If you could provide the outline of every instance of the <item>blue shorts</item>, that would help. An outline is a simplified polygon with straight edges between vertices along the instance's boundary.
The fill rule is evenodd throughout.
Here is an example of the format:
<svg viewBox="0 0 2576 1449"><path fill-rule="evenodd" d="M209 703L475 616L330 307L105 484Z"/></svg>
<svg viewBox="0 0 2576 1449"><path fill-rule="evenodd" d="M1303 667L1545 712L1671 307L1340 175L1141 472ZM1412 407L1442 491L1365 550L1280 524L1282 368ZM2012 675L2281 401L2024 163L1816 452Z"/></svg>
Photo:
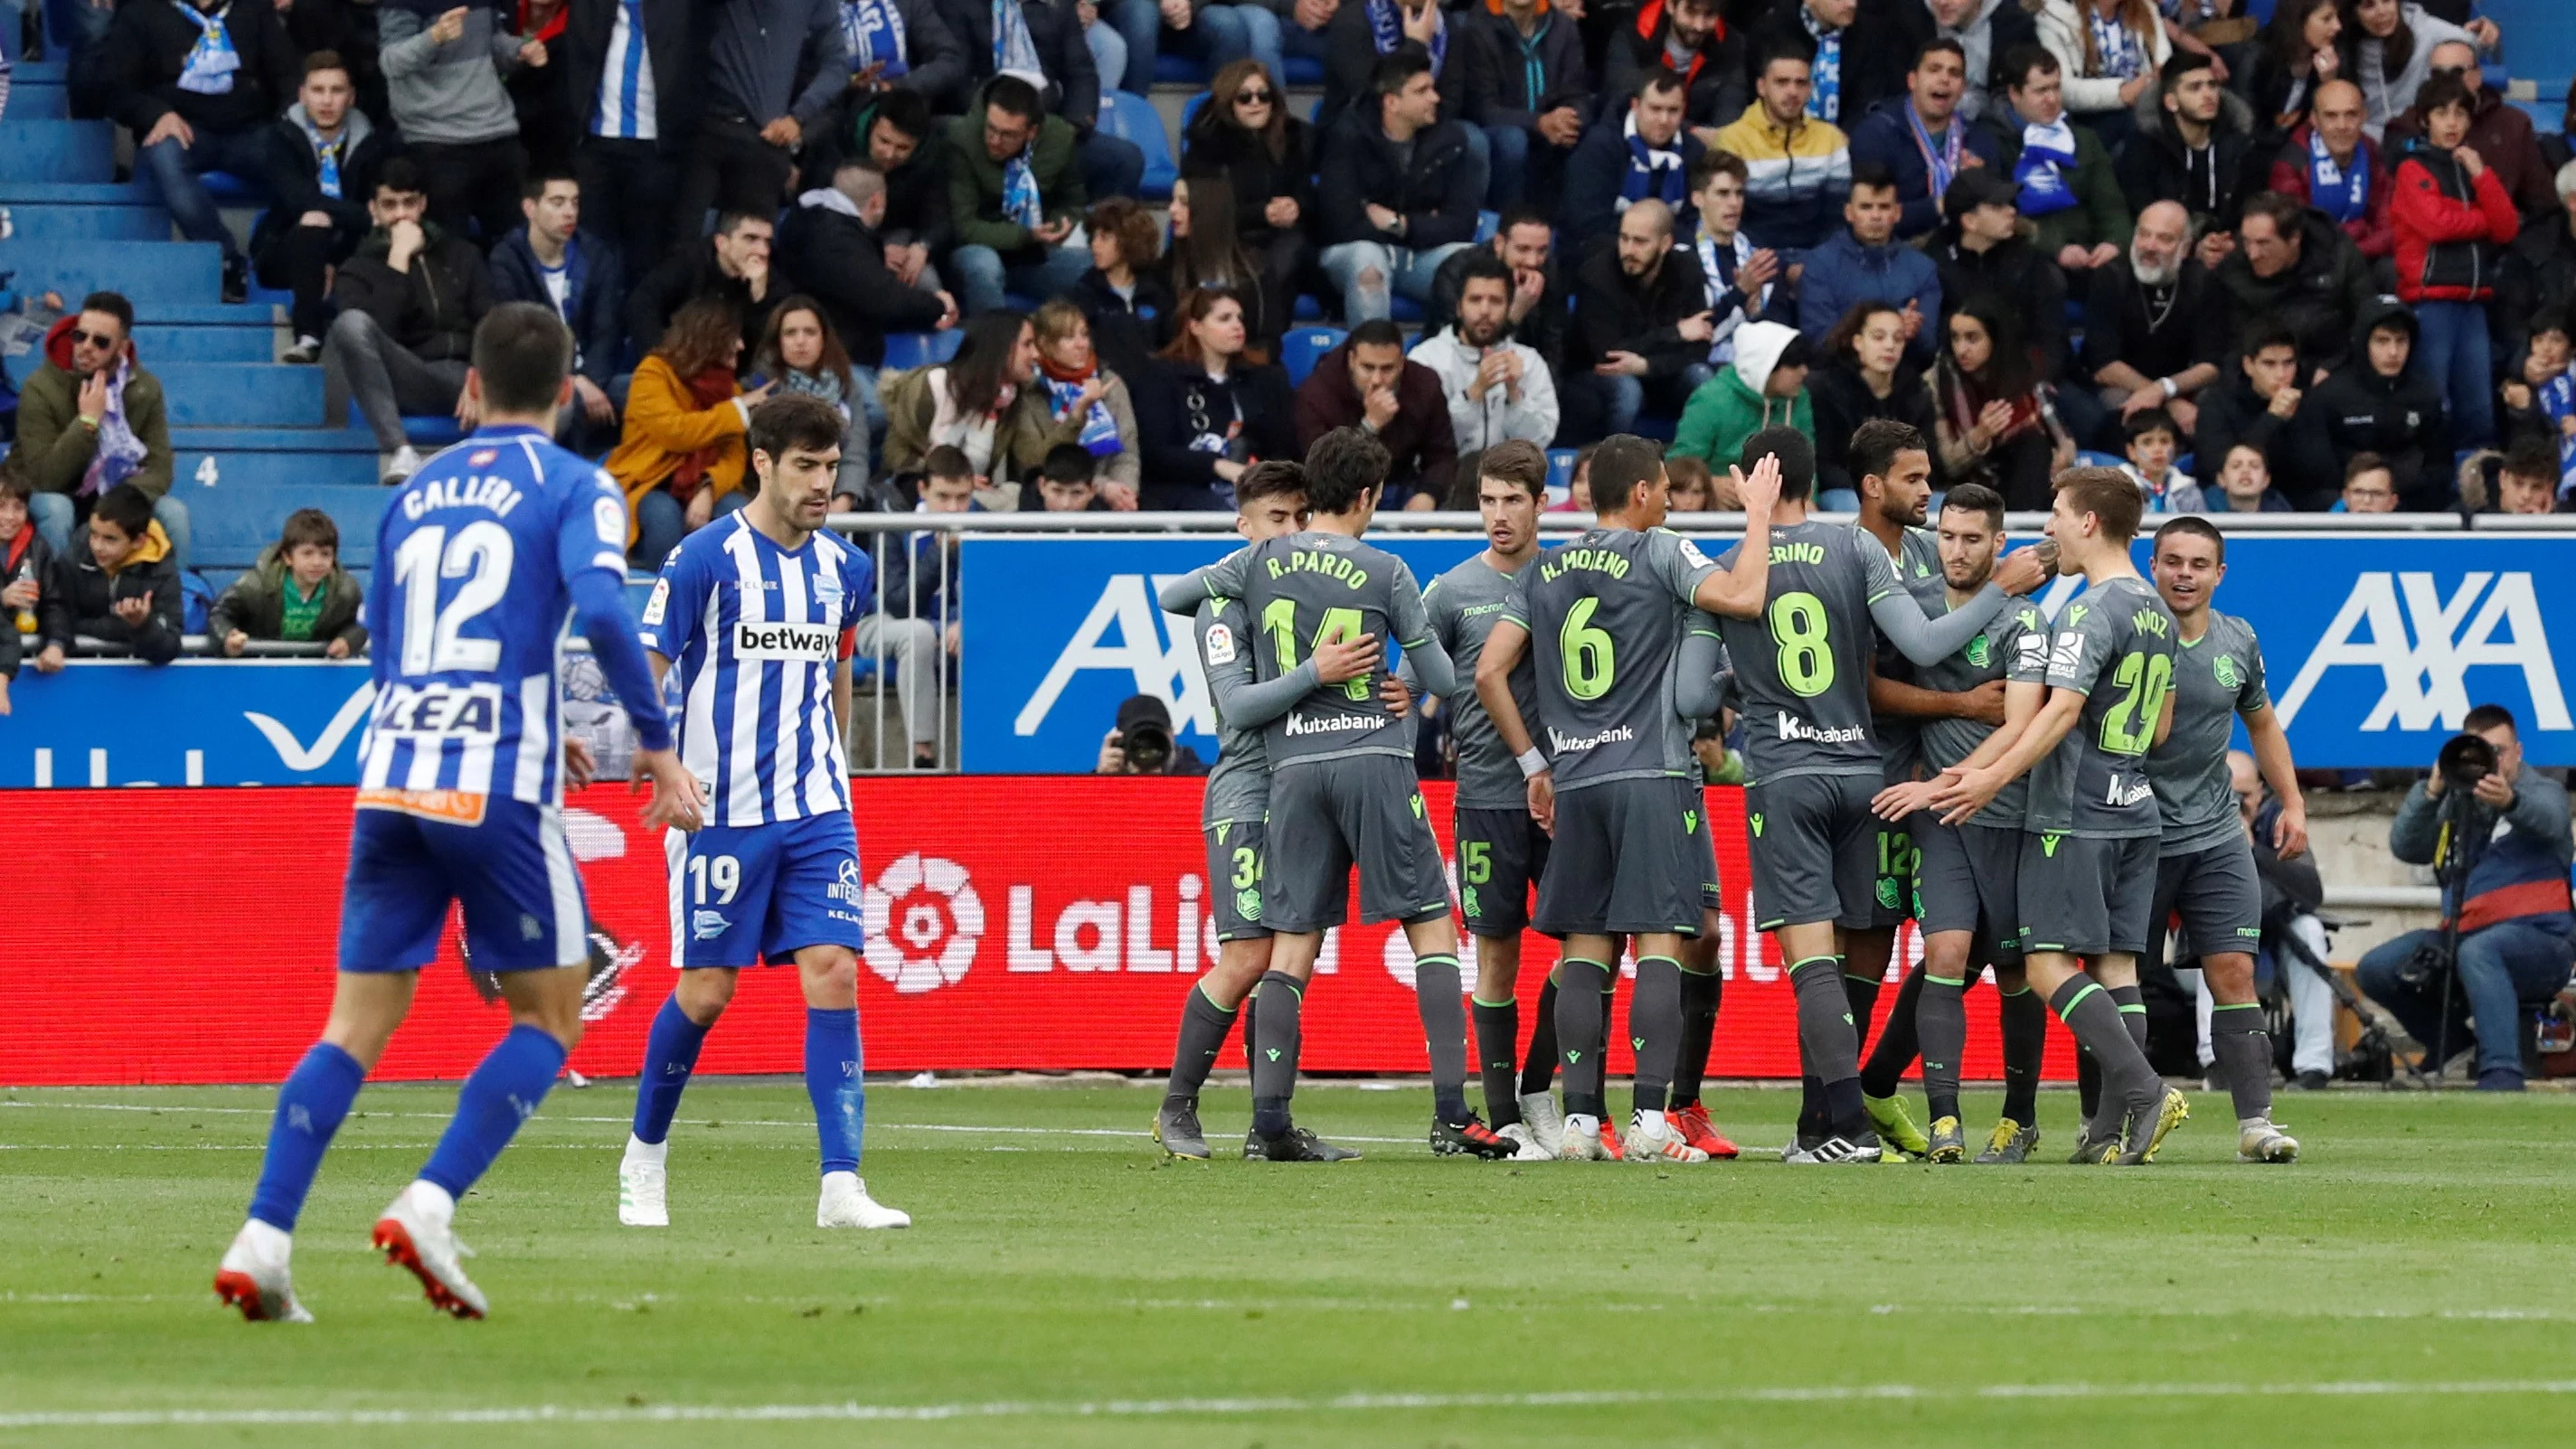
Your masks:
<svg viewBox="0 0 2576 1449"><path fill-rule="evenodd" d="M478 826L433 819L384 808L359 808L356 813L342 907L339 970L370 973L418 970L434 961L451 903L462 905L467 953L475 970L498 972L547 969L588 960L587 917L583 887L556 808L492 797Z"/></svg>
<svg viewBox="0 0 2576 1449"><path fill-rule="evenodd" d="M805 947L836 944L856 951L863 945L862 887L853 820L844 812L755 826L702 828L694 834L666 831L673 962L682 969L784 964Z"/></svg>

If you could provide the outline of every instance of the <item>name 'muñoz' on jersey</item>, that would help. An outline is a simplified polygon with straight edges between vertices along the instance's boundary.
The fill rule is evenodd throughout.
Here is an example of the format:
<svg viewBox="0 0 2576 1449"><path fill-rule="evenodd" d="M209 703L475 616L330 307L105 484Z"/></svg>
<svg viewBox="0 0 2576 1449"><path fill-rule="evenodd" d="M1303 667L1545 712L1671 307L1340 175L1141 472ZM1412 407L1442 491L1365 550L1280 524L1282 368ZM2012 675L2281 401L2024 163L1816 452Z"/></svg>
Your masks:
<svg viewBox="0 0 2576 1449"><path fill-rule="evenodd" d="M562 794L559 661L572 613L571 581L587 569L624 579L628 520L623 492L611 476L532 428L488 428L431 458L389 499L377 538L378 582L366 600L377 694L360 748L359 808L391 809L457 824L479 825L492 795L533 805L558 805Z"/></svg>
<svg viewBox="0 0 2576 1449"><path fill-rule="evenodd" d="M708 793L709 825L743 827L849 810L848 769L831 689L847 633L873 606L874 564L837 534L818 532L793 552L780 547L739 512L691 534L667 557L642 617L644 646L674 662L681 680L676 742L681 762Z"/></svg>
<svg viewBox="0 0 2576 1449"><path fill-rule="evenodd" d="M1668 530L1597 528L1542 554L1519 572L1503 616L1529 631L1539 703L1537 718L1526 722L1551 757L1556 789L1565 790L1617 779L1675 775L1688 760L1689 726L1677 708L1673 660L1699 584L1718 569L1693 542Z"/></svg>
<svg viewBox="0 0 2576 1449"><path fill-rule="evenodd" d="M2084 692L2087 700L2075 725L2055 749L2033 766L2026 829L2031 832L2114 838L2160 835L2163 825L2144 765L2173 679L2177 625L2165 603L2141 578L2120 577L2083 592L2060 609L2050 634L2047 685Z"/></svg>

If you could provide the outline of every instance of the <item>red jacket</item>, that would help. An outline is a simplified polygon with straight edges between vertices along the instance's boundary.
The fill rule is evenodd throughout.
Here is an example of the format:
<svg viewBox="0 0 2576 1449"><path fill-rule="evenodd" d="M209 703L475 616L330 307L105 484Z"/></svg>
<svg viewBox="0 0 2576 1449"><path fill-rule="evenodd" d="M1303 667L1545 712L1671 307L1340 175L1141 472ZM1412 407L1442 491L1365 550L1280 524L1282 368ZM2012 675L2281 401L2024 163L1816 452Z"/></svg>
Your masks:
<svg viewBox="0 0 2576 1449"><path fill-rule="evenodd" d="M2420 144L2397 165L2391 208L2396 240L2396 280L2399 299L2410 304L2422 301L2483 301L2491 298L2504 247L2515 239L2520 221L2511 197L2492 168L2484 169L2472 180L2453 155Z"/></svg>
<svg viewBox="0 0 2576 1449"><path fill-rule="evenodd" d="M2358 154L2369 170L2369 189L2362 216L2337 222L2365 258L2376 260L2394 255L2395 240L2389 214L2393 182L2381 148L2365 134L2358 141ZM2316 204L2311 193L2310 126L2304 122L2293 130L2270 171L2269 188L2312 206Z"/></svg>

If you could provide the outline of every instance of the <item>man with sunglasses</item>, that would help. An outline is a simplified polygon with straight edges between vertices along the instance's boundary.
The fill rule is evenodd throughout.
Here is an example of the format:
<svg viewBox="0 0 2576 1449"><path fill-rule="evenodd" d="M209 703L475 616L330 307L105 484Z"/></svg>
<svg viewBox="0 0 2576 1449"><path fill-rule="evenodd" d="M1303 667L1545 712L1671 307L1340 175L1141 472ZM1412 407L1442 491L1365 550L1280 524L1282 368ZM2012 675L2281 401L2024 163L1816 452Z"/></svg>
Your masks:
<svg viewBox="0 0 2576 1449"><path fill-rule="evenodd" d="M161 382L143 368L131 345L133 309L125 297L111 291L85 296L76 315L54 324L44 344L42 365L25 381L20 394L15 448L33 491L29 511L37 529L59 558L69 558L75 518L85 518L91 502L119 483L131 483L151 498L178 567L185 568L189 527L186 506L168 497L173 475L173 456Z"/></svg>

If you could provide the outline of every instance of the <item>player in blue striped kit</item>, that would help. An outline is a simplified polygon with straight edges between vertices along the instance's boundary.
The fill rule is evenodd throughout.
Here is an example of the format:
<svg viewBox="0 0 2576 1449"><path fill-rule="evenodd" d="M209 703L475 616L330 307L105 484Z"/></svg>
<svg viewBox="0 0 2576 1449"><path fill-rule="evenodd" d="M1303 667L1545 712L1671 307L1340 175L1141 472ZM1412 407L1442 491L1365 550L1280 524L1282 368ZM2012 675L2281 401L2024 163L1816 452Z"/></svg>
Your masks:
<svg viewBox="0 0 2576 1449"><path fill-rule="evenodd" d="M740 968L794 962L806 1002L805 1073L819 1132L822 1179L818 1227L908 1227L908 1215L872 1201L858 1172L865 1122L855 993L862 890L840 723L849 717L851 628L872 608L874 565L857 547L822 529L839 463L843 418L826 403L787 394L749 412L747 447L758 486L750 505L692 534L669 554L643 616L645 645L657 680L676 663L682 687L678 737L683 765L708 790L709 824L694 834L668 833L672 953L681 977L650 1027L630 1142L620 1168L620 1222L629 1226L666 1226L666 1135L706 1035L731 1000Z"/></svg>
<svg viewBox="0 0 2576 1449"><path fill-rule="evenodd" d="M324 1151L412 1000L419 970L434 959L452 904L462 905L467 944L478 969L497 972L513 1026L463 1083L455 1116L422 1171L374 1224L374 1243L420 1279L432 1303L458 1317L483 1317L487 1300L463 1272L451 1221L456 1204L543 1100L578 1037L588 958L584 896L560 820L563 790L589 782L590 753L563 731L558 669L569 620L577 622L638 729L637 769L655 786L646 821L691 831L702 813L698 789L671 749L671 732L623 601L627 517L621 489L606 473L551 442L557 409L570 401L571 336L547 307L513 303L496 309L476 328L468 386L485 426L420 469L390 499L378 537L379 583L367 602L376 697L364 738L333 1003L324 1033L283 1085L249 1219L223 1258L215 1290L252 1320L310 1321L290 1287L291 1235Z"/></svg>

